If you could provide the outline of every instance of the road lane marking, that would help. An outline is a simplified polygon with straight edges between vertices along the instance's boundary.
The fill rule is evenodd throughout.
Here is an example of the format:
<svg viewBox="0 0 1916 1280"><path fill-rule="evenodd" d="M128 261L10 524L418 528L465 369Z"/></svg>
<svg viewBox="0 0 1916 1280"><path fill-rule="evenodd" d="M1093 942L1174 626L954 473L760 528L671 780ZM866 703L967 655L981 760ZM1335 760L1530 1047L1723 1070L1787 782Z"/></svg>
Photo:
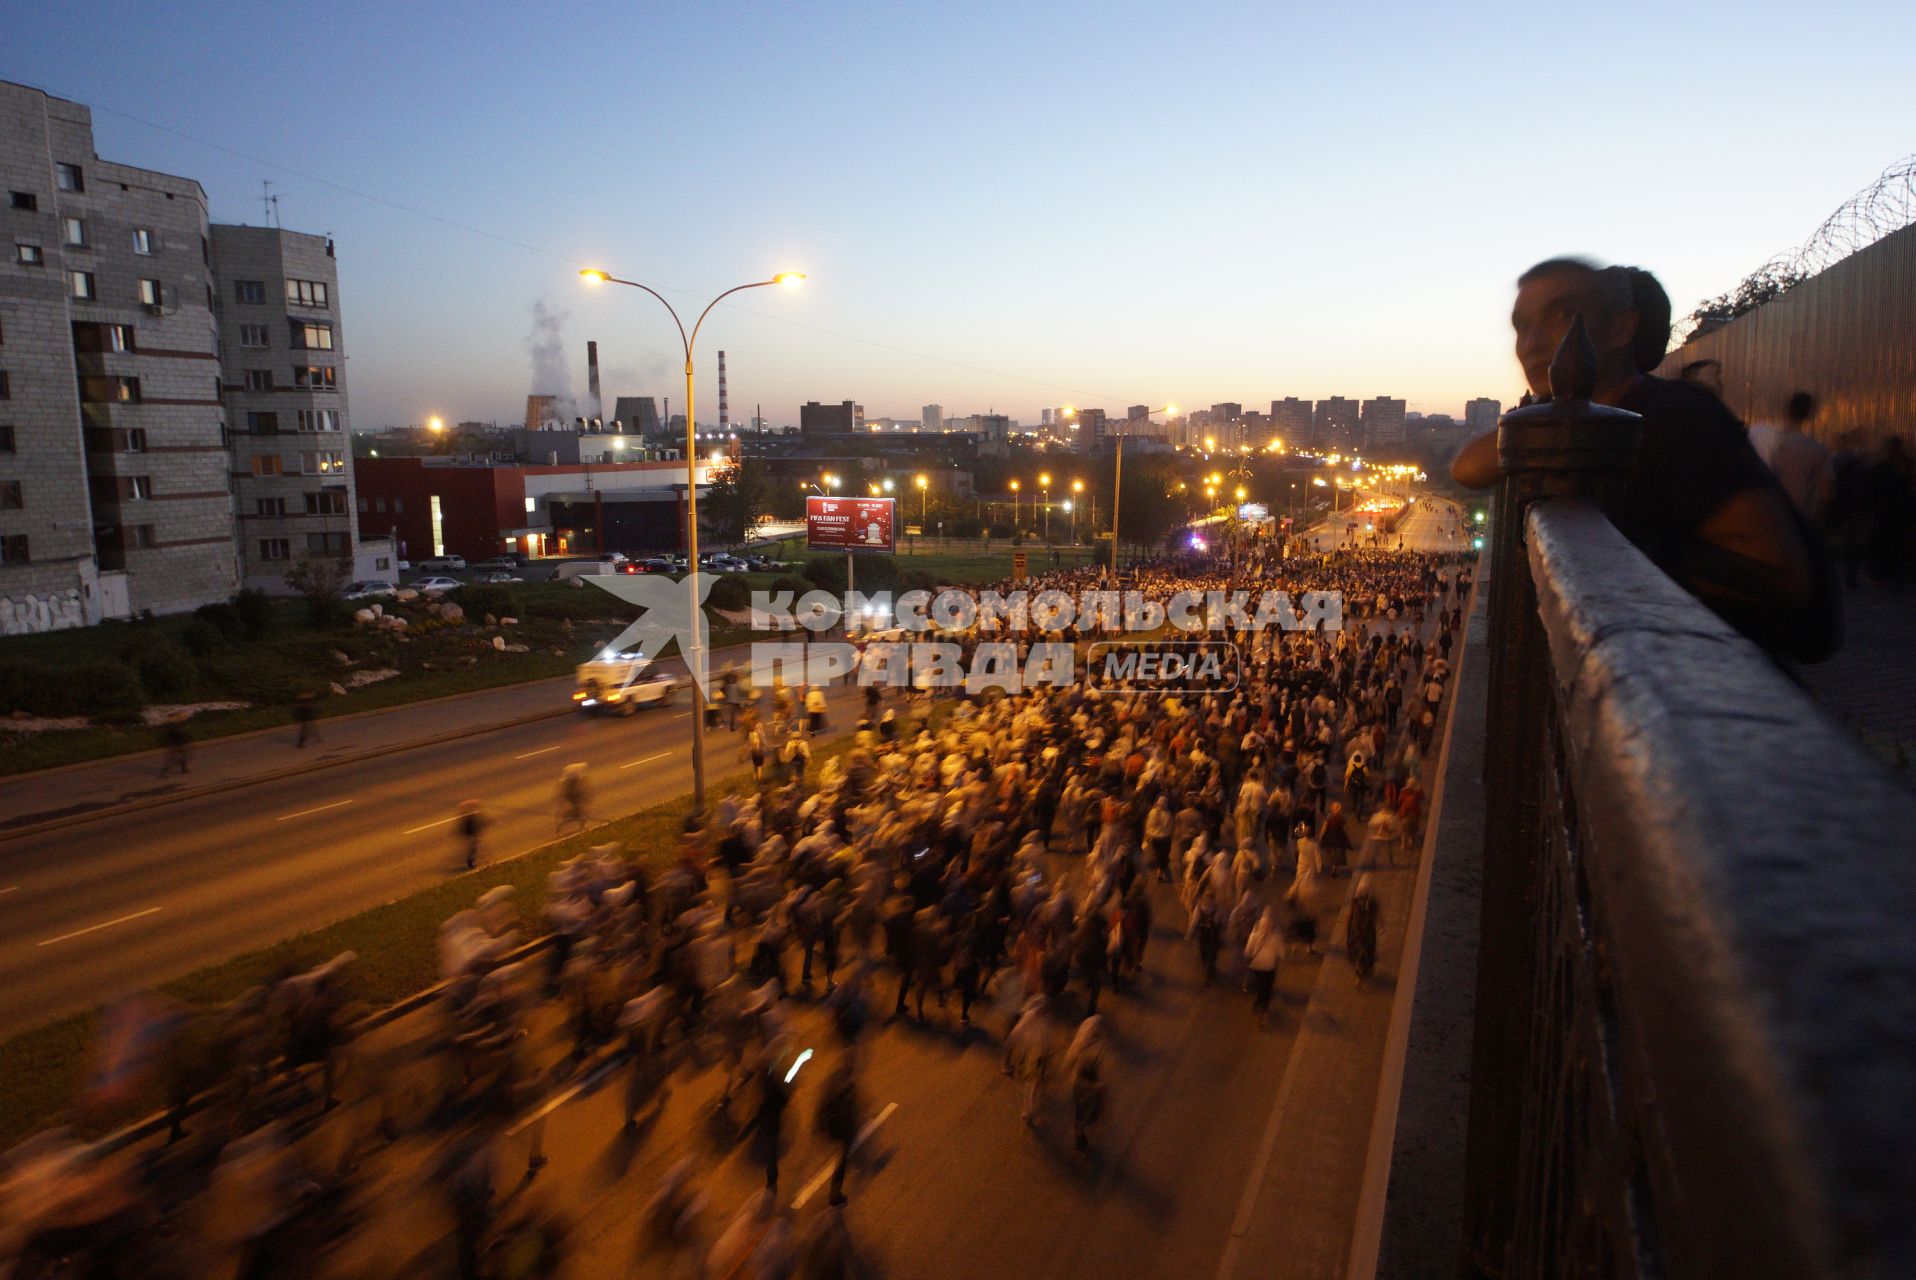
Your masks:
<svg viewBox="0 0 1916 1280"><path fill-rule="evenodd" d="M794 1210L801 1209L828 1181L836 1162L835 1158L826 1163L813 1178L799 1193L790 1207ZM852 1148L855 1153L898 1108L898 1103L892 1102L862 1128L853 1141Z"/></svg>
<svg viewBox="0 0 1916 1280"><path fill-rule="evenodd" d="M668 758L674 753L665 752L643 758L620 766L621 769L628 769Z"/></svg>
<svg viewBox="0 0 1916 1280"><path fill-rule="evenodd" d="M44 940L35 945L43 947L78 937L159 912L162 908L157 906L109 921L83 928L57 937Z"/></svg>
<svg viewBox="0 0 1916 1280"><path fill-rule="evenodd" d="M561 749L566 744L557 744L514 756L514 760L523 760Z"/></svg>
<svg viewBox="0 0 1916 1280"><path fill-rule="evenodd" d="M354 803L355 799L347 799L285 815L283 815L275 820L281 822L340 807Z"/></svg>
<svg viewBox="0 0 1916 1280"><path fill-rule="evenodd" d="M457 820L463 815L455 814L445 818L403 831L402 834L413 834L440 826Z"/></svg>
<svg viewBox="0 0 1916 1280"><path fill-rule="evenodd" d="M688 711L688 712L676 714L673 718L676 719L684 719L689 718L693 713Z"/></svg>

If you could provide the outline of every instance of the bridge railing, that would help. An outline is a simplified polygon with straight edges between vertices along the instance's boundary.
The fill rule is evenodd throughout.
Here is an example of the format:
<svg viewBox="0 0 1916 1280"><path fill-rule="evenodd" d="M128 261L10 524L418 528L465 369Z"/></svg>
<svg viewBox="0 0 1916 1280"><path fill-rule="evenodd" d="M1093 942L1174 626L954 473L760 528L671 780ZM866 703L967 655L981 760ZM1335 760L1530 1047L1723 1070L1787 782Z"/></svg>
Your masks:
<svg viewBox="0 0 1916 1280"><path fill-rule="evenodd" d="M1588 402L1590 377L1570 346L1553 372L1570 394L1505 416L1499 440L1505 477L1494 523L1482 902L1464 1187L1464 1274L1492 1276L1916 1276L1916 795L1824 717L1770 660L1650 564L1601 513L1620 491L1636 445L1636 419Z"/></svg>

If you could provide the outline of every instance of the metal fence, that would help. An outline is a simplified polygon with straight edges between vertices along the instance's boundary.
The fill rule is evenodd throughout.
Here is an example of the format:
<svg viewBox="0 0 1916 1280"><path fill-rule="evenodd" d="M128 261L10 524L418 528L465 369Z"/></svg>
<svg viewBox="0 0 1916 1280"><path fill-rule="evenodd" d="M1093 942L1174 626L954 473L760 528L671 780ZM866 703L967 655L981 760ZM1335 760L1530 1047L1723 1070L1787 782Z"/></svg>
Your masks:
<svg viewBox="0 0 1916 1280"><path fill-rule="evenodd" d="M1827 445L1835 446L1853 437L1866 451L1893 433L1909 439L1916 434L1916 226L1910 226L1870 244L1762 306L1714 330L1692 338L1667 356L1657 372L1674 378L1687 363L1706 359L1721 362L1725 401L1745 422L1781 424L1789 396L1800 390L1816 395L1822 407L1811 431Z"/></svg>
<svg viewBox="0 0 1916 1280"><path fill-rule="evenodd" d="M1916 1276L1916 797L1814 708L1774 664L1644 559L1601 513L1623 483L1635 446L1635 422L1573 394L1505 416L1490 616L1491 684L1486 762L1487 832L1466 1174L1466 1274L1485 1276Z"/></svg>

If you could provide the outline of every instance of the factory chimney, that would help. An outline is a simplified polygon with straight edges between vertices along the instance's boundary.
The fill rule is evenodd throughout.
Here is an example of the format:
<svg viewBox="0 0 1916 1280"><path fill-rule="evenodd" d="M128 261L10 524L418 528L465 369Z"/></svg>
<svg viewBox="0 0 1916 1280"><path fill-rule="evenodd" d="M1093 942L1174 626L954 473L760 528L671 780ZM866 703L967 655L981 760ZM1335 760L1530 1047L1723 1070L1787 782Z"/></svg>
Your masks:
<svg viewBox="0 0 1916 1280"><path fill-rule="evenodd" d="M588 377L588 391L591 404L591 416L595 423L603 418L597 342L588 340L587 345Z"/></svg>

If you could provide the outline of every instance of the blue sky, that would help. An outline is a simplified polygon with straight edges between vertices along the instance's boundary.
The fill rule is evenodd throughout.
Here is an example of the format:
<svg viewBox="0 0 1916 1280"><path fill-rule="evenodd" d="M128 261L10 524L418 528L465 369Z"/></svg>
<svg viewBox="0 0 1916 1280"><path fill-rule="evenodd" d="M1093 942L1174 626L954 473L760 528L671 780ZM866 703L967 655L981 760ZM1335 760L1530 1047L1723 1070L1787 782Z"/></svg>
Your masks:
<svg viewBox="0 0 1916 1280"><path fill-rule="evenodd" d="M1534 259L1577 251L1658 271L1681 312L1806 236L1844 199L1915 147L1916 5L1754 3L1660 6L1169 4L358 4L21 6L9 20L0 75L91 104L103 156L199 178L220 221L260 221L260 179L275 182L285 225L337 237L355 425L448 418L518 419L533 376L526 344L535 302L564 307L573 392L584 391L584 341L599 340L608 393L683 397L675 334L658 304L632 290L583 290L574 272L588 262L652 283L694 310L726 286L791 267L811 273L803 289L760 291L715 314L700 342L700 419L715 418L715 351L726 349L735 417L760 400L773 422L795 421L799 401L859 399L871 414L915 415L922 403L1036 419L1039 407L1397 394L1425 411L1456 412L1472 394L1511 399L1522 382L1508 348L1511 279ZM536 248L528 250L396 208L395 203Z"/></svg>

